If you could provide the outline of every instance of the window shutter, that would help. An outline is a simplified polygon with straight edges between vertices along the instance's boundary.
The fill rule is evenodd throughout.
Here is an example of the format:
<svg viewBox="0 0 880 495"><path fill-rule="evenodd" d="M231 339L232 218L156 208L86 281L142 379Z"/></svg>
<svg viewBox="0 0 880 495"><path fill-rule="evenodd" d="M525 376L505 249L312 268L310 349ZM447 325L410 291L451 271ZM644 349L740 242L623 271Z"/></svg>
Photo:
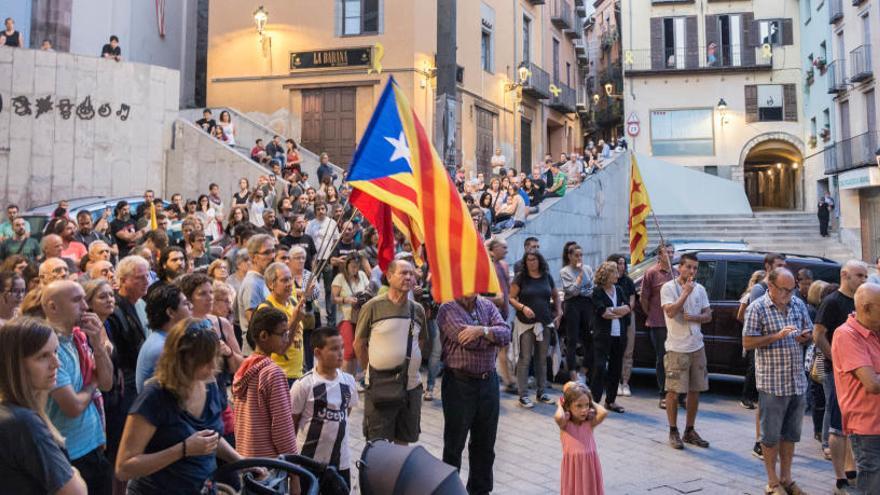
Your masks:
<svg viewBox="0 0 880 495"><path fill-rule="evenodd" d="M708 47L710 43L714 42L718 45L720 53L720 40L718 26L718 15L706 15L705 18L706 47Z"/></svg>
<svg viewBox="0 0 880 495"><path fill-rule="evenodd" d="M782 41L782 45L786 46L793 45L793 24L792 19L788 18L788 19L781 19Z"/></svg>
<svg viewBox="0 0 880 495"><path fill-rule="evenodd" d="M784 120L795 122L798 120L798 112L796 90L796 84L783 84L783 104Z"/></svg>
<svg viewBox="0 0 880 495"><path fill-rule="evenodd" d="M699 66L700 51L699 46L697 22L697 16L689 16L685 18L685 34L686 42L685 47L686 51L685 64L686 68L695 68Z"/></svg>
<svg viewBox="0 0 880 495"><path fill-rule="evenodd" d="M755 45L753 42L752 34L754 22L754 15L751 11L741 14L741 26L742 32L741 37L741 41L744 45L741 54L741 61L743 66L754 66L756 62L755 53Z"/></svg>
<svg viewBox="0 0 880 495"><path fill-rule="evenodd" d="M665 67L664 61L663 38L663 18L657 17L650 19L651 58L651 70L659 70Z"/></svg>
<svg viewBox="0 0 880 495"><path fill-rule="evenodd" d="M756 47L761 45L761 36L760 21L751 21L749 44Z"/></svg>
<svg viewBox="0 0 880 495"><path fill-rule="evenodd" d="M343 0L334 0L334 33L337 38L343 35L343 6L342 4Z"/></svg>
<svg viewBox="0 0 880 495"><path fill-rule="evenodd" d="M757 85L744 85L745 107L745 121L748 123L758 121L758 104Z"/></svg>

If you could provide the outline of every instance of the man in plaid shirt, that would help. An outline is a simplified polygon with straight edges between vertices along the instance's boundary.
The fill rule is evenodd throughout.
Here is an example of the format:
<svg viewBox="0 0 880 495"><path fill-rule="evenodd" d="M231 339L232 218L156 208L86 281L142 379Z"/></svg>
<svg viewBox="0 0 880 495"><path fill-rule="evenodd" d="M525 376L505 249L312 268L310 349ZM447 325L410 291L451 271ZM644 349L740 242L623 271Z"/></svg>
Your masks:
<svg viewBox="0 0 880 495"><path fill-rule="evenodd" d="M791 272L785 268L775 268L768 276L768 292L751 303L746 311L743 333L743 347L747 350L755 349L756 380L759 397L759 418L764 461L769 481L764 493L778 495L791 495L802 494L801 490L792 479L791 468L795 445L800 439L805 404L804 397L807 385L804 371L802 346L811 340L812 324L804 304L800 299L791 297L797 285ZM778 475L775 467L778 453L780 467Z"/></svg>

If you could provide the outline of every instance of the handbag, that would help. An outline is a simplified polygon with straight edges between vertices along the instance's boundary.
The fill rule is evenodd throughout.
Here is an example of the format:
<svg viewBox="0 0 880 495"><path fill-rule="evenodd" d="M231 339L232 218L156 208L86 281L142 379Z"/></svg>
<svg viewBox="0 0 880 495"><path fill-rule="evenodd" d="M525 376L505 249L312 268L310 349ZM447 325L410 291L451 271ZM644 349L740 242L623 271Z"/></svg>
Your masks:
<svg viewBox="0 0 880 495"><path fill-rule="evenodd" d="M410 323L407 337L406 354L403 364L388 370L378 370L369 365L369 383L366 391L367 399L378 407L394 404L399 404L407 399L407 392L408 370L411 359L414 323L414 312L413 303L410 302Z"/></svg>
<svg viewBox="0 0 880 495"><path fill-rule="evenodd" d="M810 367L809 374L811 380L819 385L824 384L826 371L825 366L825 358L823 353L817 348L815 348L814 357Z"/></svg>

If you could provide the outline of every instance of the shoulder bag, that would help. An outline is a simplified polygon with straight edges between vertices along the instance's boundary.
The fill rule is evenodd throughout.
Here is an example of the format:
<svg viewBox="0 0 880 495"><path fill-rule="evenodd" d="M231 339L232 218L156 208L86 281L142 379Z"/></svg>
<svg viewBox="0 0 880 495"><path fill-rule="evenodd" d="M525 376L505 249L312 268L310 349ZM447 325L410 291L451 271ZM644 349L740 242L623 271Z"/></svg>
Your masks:
<svg viewBox="0 0 880 495"><path fill-rule="evenodd" d="M366 390L367 399L378 407L394 404L399 404L407 399L408 370L411 359L414 324L414 308L412 302L408 302L410 310L410 320L406 348L406 356L403 364L388 370L378 370L369 365L369 384Z"/></svg>

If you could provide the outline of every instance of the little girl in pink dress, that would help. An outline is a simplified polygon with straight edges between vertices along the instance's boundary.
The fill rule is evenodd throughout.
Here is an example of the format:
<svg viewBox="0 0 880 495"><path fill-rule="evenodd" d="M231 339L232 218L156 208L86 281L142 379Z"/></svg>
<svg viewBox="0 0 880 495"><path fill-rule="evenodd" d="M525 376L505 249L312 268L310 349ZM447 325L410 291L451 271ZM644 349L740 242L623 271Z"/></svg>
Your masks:
<svg viewBox="0 0 880 495"><path fill-rule="evenodd" d="M601 466L592 430L607 417L607 411L600 405L592 402L591 393L586 385L576 382L567 382L563 389L563 396L559 401L554 418L560 429L563 457L560 474L560 494L565 495L604 495L604 489Z"/></svg>

